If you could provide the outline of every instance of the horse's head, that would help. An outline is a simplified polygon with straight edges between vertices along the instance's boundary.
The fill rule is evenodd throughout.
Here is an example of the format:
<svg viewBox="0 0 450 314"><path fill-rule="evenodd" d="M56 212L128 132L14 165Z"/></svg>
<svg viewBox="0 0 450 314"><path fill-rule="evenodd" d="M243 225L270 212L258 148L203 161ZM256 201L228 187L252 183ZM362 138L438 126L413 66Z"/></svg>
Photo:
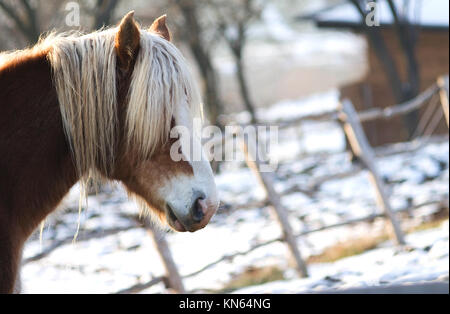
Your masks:
<svg viewBox="0 0 450 314"><path fill-rule="evenodd" d="M125 109L119 111L119 121L122 121L122 147L119 147L119 157L115 165L114 176L122 181L131 193L144 203L164 221L177 231L195 231L204 227L215 213L218 203L213 175L209 162L204 158L195 161L189 153L195 150L202 152L201 142L195 136L192 121L200 107L200 99L197 88L180 53L170 42L170 33L166 25L164 16L156 20L148 31L139 29L133 18L133 13L129 13L122 20L115 36L115 49L117 56L117 70L118 86L124 86L123 91L128 91L121 95L121 88L118 89L118 106ZM173 127L184 128L187 132L174 132ZM182 154L183 159L173 158ZM191 137L187 141L182 136ZM190 147L185 146L182 142L188 143Z"/></svg>
<svg viewBox="0 0 450 314"><path fill-rule="evenodd" d="M170 34L165 22L165 16L156 20L149 30L140 29L130 12L124 17L118 28L79 37L63 37L52 40L53 46L48 56L52 68L65 130L68 137L80 177L85 183L89 176L98 176L121 181L137 200L177 231L195 231L204 227L215 213L218 203L212 170L206 158L193 159L190 152L202 152L201 144L194 134L193 119L201 114L201 104L198 89L180 52L170 41ZM184 127L183 132L173 131L174 127Z"/></svg>

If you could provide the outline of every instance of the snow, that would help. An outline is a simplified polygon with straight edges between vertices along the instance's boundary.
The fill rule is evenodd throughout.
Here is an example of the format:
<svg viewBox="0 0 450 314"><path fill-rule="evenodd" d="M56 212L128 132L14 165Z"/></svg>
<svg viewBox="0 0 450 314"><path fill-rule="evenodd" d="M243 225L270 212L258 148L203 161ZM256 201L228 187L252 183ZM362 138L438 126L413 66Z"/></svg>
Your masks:
<svg viewBox="0 0 450 314"><path fill-rule="evenodd" d="M258 118L269 123L278 121L289 117L290 119L299 118L306 115L324 113L324 112L336 110L339 104L338 100L339 96L339 92L336 90L332 90L325 93L317 94L306 97L300 100L284 100L266 109L262 109L258 111Z"/></svg>
<svg viewBox="0 0 450 314"><path fill-rule="evenodd" d="M44 257L24 264L22 268L22 279L25 293L112 293L163 275L164 268L151 238L144 230L136 227L134 222L126 215L138 215L137 208L119 185L102 188L98 195L89 195L88 208L81 213L80 237L90 232L122 228L120 232L87 240L71 241L77 229L79 189L76 185L63 202L59 211L47 220L41 242L38 233L25 245L24 260L34 256L60 240L68 239L67 243L57 248ZM407 240L410 250L400 251L389 242L363 254L328 264L313 264L309 267L311 279L298 279L289 264L287 247L282 243L276 242L253 251L249 254L224 261L195 276L183 280L188 291L203 291L207 289L220 289L234 276L249 267L276 266L284 271L286 280L257 287L250 287L237 291L242 293L279 292L287 293L394 283L436 280L448 276L448 221L441 228L409 234ZM226 162L216 179L221 201L232 207L220 210L205 229L192 234L165 233L181 275L190 274L225 255L248 250L252 245L280 237L281 233L271 208L259 205L264 198L264 192L257 180L242 163ZM308 126L299 133L288 130L279 132L279 150L289 147L292 154L280 154L278 170L274 178L277 192L289 191L294 187L306 188L316 179L329 174L344 172L353 169L348 155L344 150L343 134L337 126L320 124ZM282 203L289 211L293 230L297 233L378 213L374 193L366 172L361 172L351 177L326 182L318 187L316 193L310 195L295 190L282 197ZM449 172L448 167L449 145L446 141L431 142L416 151L378 158L377 165L390 186L392 205L395 210L428 202L448 199ZM322 253L328 246L384 230L382 219L372 222L337 228L309 234L298 239L298 244L304 258ZM305 99L281 103L259 113L275 119L304 114L303 110L294 108L303 104L318 112L333 109L338 95L332 91ZM426 222L440 207L431 204L418 209L409 223ZM143 293L158 293L166 291L162 283L143 291ZM234 208L244 204L256 204L243 210Z"/></svg>
<svg viewBox="0 0 450 314"><path fill-rule="evenodd" d="M448 220L436 229L413 233L406 238L409 245L408 250L401 250L388 243L368 252L356 256L343 259L334 263L320 264L309 266L310 277L306 279L297 279L285 281L279 281L257 286L240 289L234 292L246 294L275 293L297 293L349 288L384 285L389 284L400 284L439 281L448 281L449 267L449 227Z"/></svg>

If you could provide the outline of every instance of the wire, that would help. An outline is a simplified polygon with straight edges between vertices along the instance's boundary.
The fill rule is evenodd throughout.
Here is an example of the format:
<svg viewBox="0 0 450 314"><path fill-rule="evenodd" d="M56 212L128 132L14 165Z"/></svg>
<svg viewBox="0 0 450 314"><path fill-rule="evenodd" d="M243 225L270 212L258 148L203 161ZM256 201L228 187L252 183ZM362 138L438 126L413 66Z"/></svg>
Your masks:
<svg viewBox="0 0 450 314"><path fill-rule="evenodd" d="M430 100L427 107L420 120L413 134L412 139L414 139L420 136L421 135L423 135L426 128L433 116L434 112L440 107L436 106L438 105L439 98L438 100L438 94L435 94Z"/></svg>
<svg viewBox="0 0 450 314"><path fill-rule="evenodd" d="M430 123L424 133L424 136L427 142L431 137L434 132L435 132L439 125L439 124L443 117L444 116L443 111L438 109L435 113Z"/></svg>

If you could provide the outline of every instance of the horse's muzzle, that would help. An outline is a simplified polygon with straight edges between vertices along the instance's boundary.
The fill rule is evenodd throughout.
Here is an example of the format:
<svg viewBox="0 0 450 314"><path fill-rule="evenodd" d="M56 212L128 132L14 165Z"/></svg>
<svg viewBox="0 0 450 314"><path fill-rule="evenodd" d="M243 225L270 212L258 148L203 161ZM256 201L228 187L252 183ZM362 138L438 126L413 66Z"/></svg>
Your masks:
<svg viewBox="0 0 450 314"><path fill-rule="evenodd" d="M207 200L203 194L198 194L200 195L196 196L191 207L186 215L177 214L176 210L168 204L166 206L167 216L169 225L174 229L179 232L194 232L203 228L207 225L212 217L215 213L218 206Z"/></svg>

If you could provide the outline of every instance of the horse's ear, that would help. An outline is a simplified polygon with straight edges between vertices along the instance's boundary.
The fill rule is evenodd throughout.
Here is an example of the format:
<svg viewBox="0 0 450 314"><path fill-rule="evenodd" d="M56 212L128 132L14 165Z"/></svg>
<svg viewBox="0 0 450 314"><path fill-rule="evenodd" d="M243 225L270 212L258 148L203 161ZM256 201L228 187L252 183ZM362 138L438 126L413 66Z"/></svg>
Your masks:
<svg viewBox="0 0 450 314"><path fill-rule="evenodd" d="M149 30L151 32L156 33L168 41L171 41L171 35L169 30L166 24L166 20L167 16L163 15L155 20L151 26Z"/></svg>
<svg viewBox="0 0 450 314"><path fill-rule="evenodd" d="M129 70L130 65L132 61L135 57L138 51L140 42L140 31L138 26L134 19L134 11L131 11L124 17L120 23L115 39L115 46L118 58L119 66L125 70Z"/></svg>

